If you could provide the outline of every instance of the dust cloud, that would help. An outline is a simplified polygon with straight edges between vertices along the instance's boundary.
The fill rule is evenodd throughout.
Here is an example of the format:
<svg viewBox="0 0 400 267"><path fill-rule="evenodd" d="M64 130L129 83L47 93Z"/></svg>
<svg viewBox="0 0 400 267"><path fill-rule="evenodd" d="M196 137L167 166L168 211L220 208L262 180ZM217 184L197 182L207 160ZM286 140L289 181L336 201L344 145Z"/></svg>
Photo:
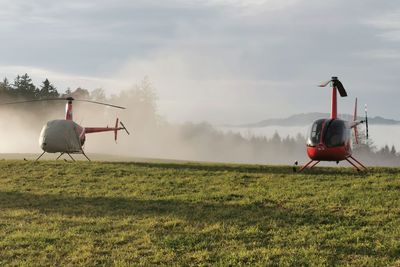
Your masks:
<svg viewBox="0 0 400 267"><path fill-rule="evenodd" d="M57 118L63 118L63 110L64 108L62 104L46 103L36 103L32 104L7 105L0 107L0 121L1 129L0 140L0 153L41 153L41 149L39 147L39 136L42 126L48 121Z"/></svg>
<svg viewBox="0 0 400 267"><path fill-rule="evenodd" d="M302 164L308 161L305 150L305 138L300 134L295 137L280 137L277 132L270 138L259 136L244 136L239 133L219 130L207 123L186 123L176 124L170 123L161 116L157 109L157 96L151 83L146 78L142 83L120 93L107 97L101 91L89 96L93 100L123 106L128 109L123 110L94 104L74 101L73 110L74 121L84 127L113 127L117 117L124 123L131 134L127 135L124 131L119 131L116 145L113 132L87 134L84 148L87 154L97 154L135 158L148 158L193 161L269 164L279 164L290 165L297 161ZM40 131L47 121L57 119L63 119L65 115L65 101L47 101L24 104L0 106L0 122L2 126L0 142L0 153L41 153L38 142ZM389 166L397 166L399 161L398 154L387 151L383 153L376 153L367 148L363 147L356 149L355 154L368 165ZM326 165L336 165L330 162Z"/></svg>
<svg viewBox="0 0 400 267"><path fill-rule="evenodd" d="M251 141L236 133L224 133L205 123L196 124L192 123L175 124L167 122L157 111L157 96L151 83L145 79L142 83L127 90L122 91L117 95L106 97L102 94L98 97L92 97L93 100L124 106L125 110L75 101L73 105L73 111L74 121L84 127L99 127L114 126L117 117L123 122L131 134L127 135L124 131L119 131L117 145L114 141L114 136L113 132L87 134L84 148L87 153L104 154L131 157L216 162L263 163L282 163L289 164L295 160L305 159L303 141L301 146L283 147L280 140L274 144L258 137ZM0 153L41 153L38 143L40 131L48 120L64 119L65 101L44 101L25 104L0 106L0 121L2 128L0 143Z"/></svg>

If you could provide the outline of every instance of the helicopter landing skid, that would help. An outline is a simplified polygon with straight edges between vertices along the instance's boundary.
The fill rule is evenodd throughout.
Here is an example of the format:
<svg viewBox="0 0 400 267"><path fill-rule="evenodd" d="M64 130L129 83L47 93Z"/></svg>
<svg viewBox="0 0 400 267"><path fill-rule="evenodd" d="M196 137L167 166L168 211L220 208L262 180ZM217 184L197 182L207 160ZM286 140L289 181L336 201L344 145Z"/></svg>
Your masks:
<svg viewBox="0 0 400 267"><path fill-rule="evenodd" d="M61 158L64 154L66 154L70 157L73 162L77 162L76 161L72 156L70 153L65 152L61 152L59 156L55 159L57 160ZM85 151L81 151L82 155L84 155L84 156L89 162L91 161L89 157L83 152ZM44 151L43 153L39 155L37 159L36 158L35 162L39 160L46 152Z"/></svg>
<svg viewBox="0 0 400 267"><path fill-rule="evenodd" d="M346 158L346 161L350 163L357 171L364 171L368 169L363 165L363 164L353 157L352 156L348 156L350 157ZM351 159L355 162L353 162L350 160ZM358 167L357 165L358 163Z"/></svg>
<svg viewBox="0 0 400 267"><path fill-rule="evenodd" d="M311 169L317 165L317 164L321 162L319 161L310 160L306 165L305 165L298 171L299 173L306 169L306 168Z"/></svg>
<svg viewBox="0 0 400 267"><path fill-rule="evenodd" d="M65 152L61 152L60 155L55 159L57 160L61 158L64 154L66 154L70 157L73 162L76 162L76 160L72 157L70 153ZM66 161L65 158L64 160Z"/></svg>
<svg viewBox="0 0 400 267"><path fill-rule="evenodd" d="M83 150L81 151L82 153L86 158L89 162L91 162L90 158L86 155L84 151Z"/></svg>
<svg viewBox="0 0 400 267"><path fill-rule="evenodd" d="M47 152L44 151L43 153L39 155L39 157L34 161L37 161Z"/></svg>
<svg viewBox="0 0 400 267"><path fill-rule="evenodd" d="M352 156L350 156L345 159L345 160L351 164L358 172L367 170L367 168L359 161ZM321 161L310 160L307 164L302 167L298 172L302 172L306 169L311 169L317 165ZM295 171L295 167L293 170Z"/></svg>

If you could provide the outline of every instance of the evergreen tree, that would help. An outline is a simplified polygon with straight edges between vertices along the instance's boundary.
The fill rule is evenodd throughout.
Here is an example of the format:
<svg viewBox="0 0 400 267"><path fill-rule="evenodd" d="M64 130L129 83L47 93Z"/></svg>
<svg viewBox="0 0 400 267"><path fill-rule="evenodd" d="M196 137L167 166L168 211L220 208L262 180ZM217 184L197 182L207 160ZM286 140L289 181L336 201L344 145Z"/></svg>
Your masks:
<svg viewBox="0 0 400 267"><path fill-rule="evenodd" d="M271 142L276 145L280 145L282 141L282 140L278 132L276 131L275 130L274 134L271 139Z"/></svg>
<svg viewBox="0 0 400 267"><path fill-rule="evenodd" d="M11 84L10 86L9 82L7 78L4 78L2 82L0 82L0 94L6 94L11 88Z"/></svg>
<svg viewBox="0 0 400 267"><path fill-rule="evenodd" d="M46 79L43 83L40 90L39 95L40 98L58 98L59 96L59 94L56 88L50 83L48 79Z"/></svg>
<svg viewBox="0 0 400 267"><path fill-rule="evenodd" d="M21 76L19 75L15 78L13 86L13 90L16 96L18 97L22 97L28 99L33 99L37 98L39 94L39 90L36 87L32 82L32 80L26 72L25 74Z"/></svg>
<svg viewBox="0 0 400 267"><path fill-rule="evenodd" d="M379 151L382 156L386 156L390 155L390 150L388 145L386 145L379 150L381 151Z"/></svg>
<svg viewBox="0 0 400 267"><path fill-rule="evenodd" d="M7 78L5 77L1 83L0 81L0 87L1 85L3 89L4 88L8 90L12 87L11 86Z"/></svg>
<svg viewBox="0 0 400 267"><path fill-rule="evenodd" d="M270 141L270 148L271 150L277 152L275 153L279 153L279 152L282 146L282 140L280 136L276 130L274 134L272 137L269 141Z"/></svg>
<svg viewBox="0 0 400 267"><path fill-rule="evenodd" d="M70 90L69 86L65 92L65 94L63 94L63 98L65 96L67 96L67 97L71 95L72 93L71 88Z"/></svg>
<svg viewBox="0 0 400 267"><path fill-rule="evenodd" d="M390 153L392 156L396 156L397 152L394 145L392 145Z"/></svg>
<svg viewBox="0 0 400 267"><path fill-rule="evenodd" d="M0 97L1 101L5 101L3 102L10 100L11 92L11 85L9 83L7 78L3 78L5 79L1 82L0 83Z"/></svg>

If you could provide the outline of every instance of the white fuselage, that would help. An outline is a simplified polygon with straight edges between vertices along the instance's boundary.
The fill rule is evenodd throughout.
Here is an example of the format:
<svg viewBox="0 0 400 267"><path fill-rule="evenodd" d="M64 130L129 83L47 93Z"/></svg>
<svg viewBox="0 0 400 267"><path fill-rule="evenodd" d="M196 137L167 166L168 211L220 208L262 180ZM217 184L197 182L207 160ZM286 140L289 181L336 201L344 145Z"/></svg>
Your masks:
<svg viewBox="0 0 400 267"><path fill-rule="evenodd" d="M85 139L84 132L83 128L73 121L71 120L53 120L46 123L43 127L40 134L39 140L39 144L43 151L50 153L78 153L82 151L82 146Z"/></svg>

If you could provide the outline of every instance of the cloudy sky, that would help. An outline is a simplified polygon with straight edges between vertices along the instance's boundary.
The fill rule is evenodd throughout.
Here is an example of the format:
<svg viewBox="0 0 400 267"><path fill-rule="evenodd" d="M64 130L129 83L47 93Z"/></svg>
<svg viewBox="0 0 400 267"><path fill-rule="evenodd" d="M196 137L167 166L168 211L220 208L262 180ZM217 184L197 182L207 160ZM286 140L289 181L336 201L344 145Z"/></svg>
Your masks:
<svg viewBox="0 0 400 267"><path fill-rule="evenodd" d="M209 121L215 123L235 123L252 122L268 118L283 117L300 112L329 111L329 90L315 87L319 82L333 75L339 76L347 89L350 97L340 102L339 112L351 111L355 96L359 97L361 103L368 103L371 114L400 119L399 91L400 49L400 2L391 0L170 0L98 0L94 1L68 0L51 1L47 0L0 0L0 74L11 79L18 74L27 72L38 83L48 77L62 92L68 87L103 88L109 93L114 93L140 82L147 75L153 83L159 97L159 112L170 121Z"/></svg>

